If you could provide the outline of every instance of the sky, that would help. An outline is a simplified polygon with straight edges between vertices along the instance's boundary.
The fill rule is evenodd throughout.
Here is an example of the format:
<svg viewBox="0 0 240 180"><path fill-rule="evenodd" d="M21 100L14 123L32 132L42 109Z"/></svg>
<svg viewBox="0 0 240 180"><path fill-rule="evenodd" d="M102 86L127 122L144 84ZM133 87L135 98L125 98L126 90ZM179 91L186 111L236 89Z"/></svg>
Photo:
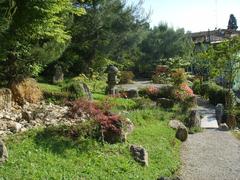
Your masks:
<svg viewBox="0 0 240 180"><path fill-rule="evenodd" d="M240 30L240 0L144 0L143 6L146 12L151 11L150 23L152 27L157 25L161 22L166 22L170 26L177 28L183 28L187 31L195 32L202 31L207 31L208 29L213 30L217 27L217 28L226 29L227 27L230 14L234 14L237 20L239 28ZM135 3L139 0L128 0L132 3Z"/></svg>

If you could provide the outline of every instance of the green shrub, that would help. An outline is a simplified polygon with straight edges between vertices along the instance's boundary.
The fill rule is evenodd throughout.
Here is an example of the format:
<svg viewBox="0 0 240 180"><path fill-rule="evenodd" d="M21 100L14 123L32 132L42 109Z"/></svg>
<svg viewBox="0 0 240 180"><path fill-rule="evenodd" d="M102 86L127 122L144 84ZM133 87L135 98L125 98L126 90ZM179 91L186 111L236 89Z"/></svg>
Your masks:
<svg viewBox="0 0 240 180"><path fill-rule="evenodd" d="M147 98L138 98L133 100L136 102L136 109L145 109L150 108L154 106L155 106L155 104L151 99Z"/></svg>
<svg viewBox="0 0 240 180"><path fill-rule="evenodd" d="M134 77L134 75L132 71L122 71L121 73L120 80L120 84L125 84L132 83L132 81Z"/></svg>
<svg viewBox="0 0 240 180"><path fill-rule="evenodd" d="M216 104L220 103L224 105L226 104L225 100L225 96L227 92L228 91L215 83L209 83L208 90L208 94L209 102L214 105L218 105Z"/></svg>
<svg viewBox="0 0 240 180"><path fill-rule="evenodd" d="M199 79L198 79L194 81L193 84L192 88L195 95L196 94L200 94L201 92L201 83Z"/></svg>
<svg viewBox="0 0 240 180"><path fill-rule="evenodd" d="M72 100L78 99L84 97L84 94L82 84L80 81L76 80L73 80L69 82L62 87L62 91L65 92L67 92L69 95L69 99Z"/></svg>
<svg viewBox="0 0 240 180"><path fill-rule="evenodd" d="M208 97L209 86L209 82L204 82L201 84L200 91L200 95L203 96Z"/></svg>

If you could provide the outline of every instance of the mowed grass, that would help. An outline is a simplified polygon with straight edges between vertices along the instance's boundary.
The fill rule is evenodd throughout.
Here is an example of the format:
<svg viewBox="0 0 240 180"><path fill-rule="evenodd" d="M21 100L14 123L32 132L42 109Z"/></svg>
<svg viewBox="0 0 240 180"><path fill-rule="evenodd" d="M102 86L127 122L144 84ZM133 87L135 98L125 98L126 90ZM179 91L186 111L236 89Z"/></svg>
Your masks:
<svg viewBox="0 0 240 180"><path fill-rule="evenodd" d="M146 110L138 110L132 111L126 114L135 124L135 128L132 134L130 134L126 143L120 143L112 145L99 142L94 139L81 137L74 140L68 137L42 129L36 130L20 135L16 135L10 138L6 141L9 154L9 161L0 167L0 179L105 179L115 180L130 179L140 179L149 180L156 179L160 176L171 176L180 166L179 149L180 145L179 141L175 139L175 132L167 126L168 120L173 116L173 112L168 112L158 109L148 109ZM129 144L135 144L143 146L148 151L149 157L149 167L143 167L133 160L129 152Z"/></svg>

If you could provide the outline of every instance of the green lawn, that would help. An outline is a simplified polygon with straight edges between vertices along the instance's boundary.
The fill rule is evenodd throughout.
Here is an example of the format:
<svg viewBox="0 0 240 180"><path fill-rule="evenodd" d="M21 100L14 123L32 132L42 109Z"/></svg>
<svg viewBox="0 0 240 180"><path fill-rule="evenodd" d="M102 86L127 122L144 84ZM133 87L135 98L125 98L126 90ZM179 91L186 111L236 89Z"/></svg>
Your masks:
<svg viewBox="0 0 240 180"><path fill-rule="evenodd" d="M29 179L115 179L142 179L147 180L155 179L161 175L170 176L180 167L179 149L180 145L179 141L175 139L175 132L167 126L167 121L173 116L173 112L168 112L158 109L151 110L139 110L131 111L125 115L135 123L135 130L129 137L127 143L123 144L119 143L114 145L102 144L93 139L81 138L74 140L53 132L45 130L36 130L20 135L16 135L6 141L9 152L9 161L0 168L0 179ZM146 148L149 154L149 167L143 167L134 161L129 152L129 144L136 144L141 145Z"/></svg>

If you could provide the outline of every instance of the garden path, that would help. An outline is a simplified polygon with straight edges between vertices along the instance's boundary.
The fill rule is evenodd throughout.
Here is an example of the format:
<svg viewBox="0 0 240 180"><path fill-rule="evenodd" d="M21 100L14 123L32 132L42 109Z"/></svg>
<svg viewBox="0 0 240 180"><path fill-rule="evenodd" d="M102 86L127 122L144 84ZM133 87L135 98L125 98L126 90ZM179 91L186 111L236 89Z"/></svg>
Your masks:
<svg viewBox="0 0 240 180"><path fill-rule="evenodd" d="M215 121L214 112L214 107L208 104L203 99L198 99L199 109L199 113L204 117L202 121L202 125L205 129L200 133L194 134L189 136L187 141L183 143L181 151L181 156L183 165L181 171L179 172L180 176L183 180L240 180L240 141L235 138L230 131L221 131L213 127L215 126L213 122Z"/></svg>
<svg viewBox="0 0 240 180"><path fill-rule="evenodd" d="M197 109L201 117L202 117L201 122L201 127L204 128L209 128L214 129L218 128L218 124L215 116L215 107L212 105L211 105L205 100L199 97L197 99L198 106Z"/></svg>
<svg viewBox="0 0 240 180"><path fill-rule="evenodd" d="M154 86L158 87L163 86L167 86L163 84L155 84L150 81L144 80L144 81L142 80L140 81L133 81L133 83L131 84L122 84L116 85L116 88L125 90L126 91L133 89L138 90L146 88L150 86Z"/></svg>

